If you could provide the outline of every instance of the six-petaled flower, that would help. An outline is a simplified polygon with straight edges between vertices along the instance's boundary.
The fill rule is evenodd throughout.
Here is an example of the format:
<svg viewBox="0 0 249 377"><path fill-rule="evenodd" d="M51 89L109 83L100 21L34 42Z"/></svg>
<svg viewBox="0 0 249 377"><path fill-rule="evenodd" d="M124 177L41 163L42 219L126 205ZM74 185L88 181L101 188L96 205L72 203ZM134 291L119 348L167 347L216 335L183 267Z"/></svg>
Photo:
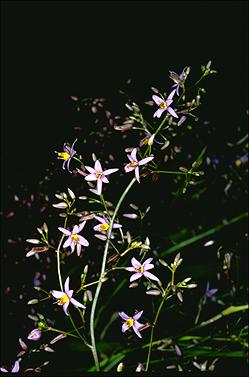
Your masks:
<svg viewBox="0 0 249 377"><path fill-rule="evenodd" d="M128 316L126 313L122 312L119 313L119 316L125 321L122 326L122 331L123 333L127 331L131 326L138 337L142 338L141 333L140 335L139 329L144 326L144 325L140 323L137 321L142 315L143 311L141 311L137 313L132 317Z"/></svg>
<svg viewBox="0 0 249 377"><path fill-rule="evenodd" d="M173 88L177 89L176 90L177 95L179 96L179 88L182 87L185 79L184 74L187 67L185 67L181 73L180 75L172 71L168 71L170 72L170 77L174 82L175 84L171 87Z"/></svg>
<svg viewBox="0 0 249 377"><path fill-rule="evenodd" d="M62 291L52 290L51 293L54 298L59 299L55 302L59 305L63 305L63 309L66 315L69 315L67 310L70 302L71 303L76 307L79 307L85 309L86 307L82 304L73 298L72 298L74 290L70 290L69 287L69 277L67 277L67 278L64 285L64 291Z"/></svg>
<svg viewBox="0 0 249 377"><path fill-rule="evenodd" d="M159 280L156 276L149 272L147 271L154 268L154 265L150 263L153 259L154 258L149 258L145 260L142 264L133 257L131 260L132 267L126 267L125 269L130 272L134 272L134 273L130 278L130 282L134 282L133 281L138 279L143 276L152 280L160 282L159 281Z"/></svg>
<svg viewBox="0 0 249 377"><path fill-rule="evenodd" d="M78 234L84 228L86 221L83 221L79 226L77 225L74 226L72 231L70 231L67 229L61 227L57 228L65 235L68 236L67 240L64 242L63 247L63 248L67 248L69 245L71 248L71 252L73 253L76 245L77 253L78 257L79 256L81 252L81 246L85 246L85 247L89 246L89 242L82 236Z"/></svg>
<svg viewBox="0 0 249 377"><path fill-rule="evenodd" d="M159 109L153 114L153 118L154 117L160 118L162 114L164 111L168 111L173 117L178 118L178 116L174 110L169 106L171 105L173 101L173 97L176 91L175 88L169 95L167 99L165 100L160 97L156 95L153 95L152 97L154 101L159 107Z"/></svg>
<svg viewBox="0 0 249 377"><path fill-rule="evenodd" d="M135 176L138 182L140 183L139 168L139 166L146 164L154 158L153 156L147 157L139 161L136 156L137 150L138 149L134 148L131 153L132 154L128 155L128 159L131 161L125 167L125 171L126 173L135 170Z"/></svg>
<svg viewBox="0 0 249 377"><path fill-rule="evenodd" d="M100 195L102 191L102 183L109 183L109 181L106 176L111 174L119 170L119 169L116 168L112 169L108 169L104 171L103 170L101 165L99 161L97 159L94 166L94 168L87 166L84 167L91 173L85 177L85 180L90 181L97 181L97 194Z"/></svg>
<svg viewBox="0 0 249 377"><path fill-rule="evenodd" d="M73 148L75 143L77 140L76 138L75 140L71 146L66 143L64 143L63 148L63 152L56 152L58 156L57 158L60 159L64 160L62 167L63 169L67 168L68 172L72 173L72 172L69 168L69 167L71 160L76 153L76 152Z"/></svg>
<svg viewBox="0 0 249 377"><path fill-rule="evenodd" d="M105 234L107 233L110 227L110 224L108 220L104 217L102 217L95 215L95 217L99 222L100 223L93 227L94 230L102 233ZM114 229L120 228L123 226L120 224L114 223L112 227Z"/></svg>

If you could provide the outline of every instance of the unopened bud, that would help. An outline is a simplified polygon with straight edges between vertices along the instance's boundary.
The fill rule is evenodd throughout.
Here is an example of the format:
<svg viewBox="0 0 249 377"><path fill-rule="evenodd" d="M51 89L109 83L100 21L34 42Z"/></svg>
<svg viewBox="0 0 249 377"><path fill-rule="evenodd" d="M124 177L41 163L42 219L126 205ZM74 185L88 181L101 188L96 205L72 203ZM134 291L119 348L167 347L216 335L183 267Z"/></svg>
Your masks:
<svg viewBox="0 0 249 377"><path fill-rule="evenodd" d="M64 209L68 207L67 203L63 202L58 203L54 204L53 203L53 207L60 209Z"/></svg>
<svg viewBox="0 0 249 377"><path fill-rule="evenodd" d="M30 302L29 300L27 304L29 305L33 305L38 303L40 301L36 299L31 299Z"/></svg>

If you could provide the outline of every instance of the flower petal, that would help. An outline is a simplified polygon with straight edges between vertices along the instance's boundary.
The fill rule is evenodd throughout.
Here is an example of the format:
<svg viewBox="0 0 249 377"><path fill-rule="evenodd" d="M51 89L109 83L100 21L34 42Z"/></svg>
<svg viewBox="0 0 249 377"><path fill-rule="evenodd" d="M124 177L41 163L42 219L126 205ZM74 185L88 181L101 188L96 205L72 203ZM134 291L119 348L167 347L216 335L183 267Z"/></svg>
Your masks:
<svg viewBox="0 0 249 377"><path fill-rule="evenodd" d="M136 156L137 150L135 147L132 151L130 157L131 155L132 160L137 162L137 157Z"/></svg>
<svg viewBox="0 0 249 377"><path fill-rule="evenodd" d="M71 298L73 294L74 290L70 290L66 292L69 299L71 299Z"/></svg>
<svg viewBox="0 0 249 377"><path fill-rule="evenodd" d="M152 157L147 157L139 161L139 166L146 164L154 158L155 157L150 156Z"/></svg>
<svg viewBox="0 0 249 377"><path fill-rule="evenodd" d="M66 315L68 316L69 315L67 311L70 301L69 300L63 305L63 309Z"/></svg>
<svg viewBox="0 0 249 377"><path fill-rule="evenodd" d="M108 222L106 220L106 219L103 218L99 216L95 215L94 218L98 220L99 222L103 224Z"/></svg>
<svg viewBox="0 0 249 377"><path fill-rule="evenodd" d="M143 274L141 273L137 273L133 274L130 278L130 282L132 282L140 278Z"/></svg>
<svg viewBox="0 0 249 377"><path fill-rule="evenodd" d="M86 307L75 299L73 298L71 298L70 301L75 307L79 307L85 309Z"/></svg>
<svg viewBox="0 0 249 377"><path fill-rule="evenodd" d="M20 368L19 363L19 361L16 361L11 371L13 373L17 373L18 372Z"/></svg>
<svg viewBox="0 0 249 377"><path fill-rule="evenodd" d="M60 227L57 228L64 234L68 236L71 235L71 232L68 230L64 228Z"/></svg>
<svg viewBox="0 0 249 377"><path fill-rule="evenodd" d="M109 175L119 170L118 168L114 168L112 169L108 169L104 171L103 172L104 175Z"/></svg>
<svg viewBox="0 0 249 377"><path fill-rule="evenodd" d="M134 315L133 318L134 320L138 320L142 315L143 314L143 310L139 312Z"/></svg>
<svg viewBox="0 0 249 377"><path fill-rule="evenodd" d="M69 290L69 283L70 279L69 276L68 276L65 282L64 287L66 294Z"/></svg>
<svg viewBox="0 0 249 377"><path fill-rule="evenodd" d="M64 242L63 247L64 248L66 248L71 245L72 240L71 237L68 237L66 241Z"/></svg>
<svg viewBox="0 0 249 377"><path fill-rule="evenodd" d="M129 327L127 323L123 323L122 327L122 331L123 333L127 331L129 328Z"/></svg>
<svg viewBox="0 0 249 377"><path fill-rule="evenodd" d="M86 176L85 179L87 181L93 181L97 180L96 174L90 174Z"/></svg>
<svg viewBox="0 0 249 377"><path fill-rule="evenodd" d="M97 194L100 195L102 191L102 182L99 178L97 181Z"/></svg>
<svg viewBox="0 0 249 377"><path fill-rule="evenodd" d="M176 90L174 89L169 95L167 98L167 100L172 100L173 96L174 97Z"/></svg>
<svg viewBox="0 0 249 377"><path fill-rule="evenodd" d="M139 184L140 182L139 169L138 165L135 169L135 175L136 179L138 182Z"/></svg>
<svg viewBox="0 0 249 377"><path fill-rule="evenodd" d="M160 108L153 114L153 118L154 117L160 118L162 114L166 109Z"/></svg>
<svg viewBox="0 0 249 377"><path fill-rule="evenodd" d="M90 173L95 175L95 169L89 166L85 166L86 170L88 170Z"/></svg>
<svg viewBox="0 0 249 377"><path fill-rule="evenodd" d="M178 118L178 116L174 110L170 107L168 107L167 110L173 117Z"/></svg>
<svg viewBox="0 0 249 377"><path fill-rule="evenodd" d="M133 267L127 267L124 269L130 272L136 272L136 269Z"/></svg>
<svg viewBox="0 0 249 377"><path fill-rule="evenodd" d="M78 233L81 232L81 231L84 227L86 223L86 221L83 221L78 227Z"/></svg>
<svg viewBox="0 0 249 377"><path fill-rule="evenodd" d="M89 247L89 242L83 237L84 236L78 235L78 242L82 245L87 247L88 245Z"/></svg>
<svg viewBox="0 0 249 377"><path fill-rule="evenodd" d="M156 95L152 95L152 98L154 102L158 105L159 105L165 101L160 97Z"/></svg>
<svg viewBox="0 0 249 377"><path fill-rule="evenodd" d="M101 181L105 183L109 183L109 180L107 178L107 176L106 178L103 174L100 178Z"/></svg>
<svg viewBox="0 0 249 377"><path fill-rule="evenodd" d="M146 271L151 269L154 268L154 265L149 263L143 266L143 270Z"/></svg>
<svg viewBox="0 0 249 377"><path fill-rule="evenodd" d="M103 172L101 164L98 159L97 161L96 159L95 166L94 164L95 171L103 173L101 172Z"/></svg>
<svg viewBox="0 0 249 377"><path fill-rule="evenodd" d="M136 166L130 166L130 164L127 164L124 168L125 172L128 173L126 172L130 172L134 170L135 170Z"/></svg>
<svg viewBox="0 0 249 377"><path fill-rule="evenodd" d="M140 267L141 267L141 263L139 261L138 262L134 256L131 260L131 263L134 268L137 269Z"/></svg>
<svg viewBox="0 0 249 377"><path fill-rule="evenodd" d="M140 333L136 327L134 323L133 328L133 329L136 334L139 338L143 338L142 337Z"/></svg>
<svg viewBox="0 0 249 377"><path fill-rule="evenodd" d="M127 314L123 312L119 312L119 316L124 320L126 320L130 318Z"/></svg>
<svg viewBox="0 0 249 377"><path fill-rule="evenodd" d="M115 223L117 224L113 224L113 229L121 228L123 226L120 224Z"/></svg>
<svg viewBox="0 0 249 377"><path fill-rule="evenodd" d="M81 252L81 248L82 250L81 245L79 242L76 247L78 257L79 255L80 257Z"/></svg>
<svg viewBox="0 0 249 377"><path fill-rule="evenodd" d="M143 275L152 280L159 281L159 280L156 276L149 272L145 271L143 274Z"/></svg>
<svg viewBox="0 0 249 377"><path fill-rule="evenodd" d="M51 293L53 297L58 299L65 295L65 292L54 290L52 290Z"/></svg>

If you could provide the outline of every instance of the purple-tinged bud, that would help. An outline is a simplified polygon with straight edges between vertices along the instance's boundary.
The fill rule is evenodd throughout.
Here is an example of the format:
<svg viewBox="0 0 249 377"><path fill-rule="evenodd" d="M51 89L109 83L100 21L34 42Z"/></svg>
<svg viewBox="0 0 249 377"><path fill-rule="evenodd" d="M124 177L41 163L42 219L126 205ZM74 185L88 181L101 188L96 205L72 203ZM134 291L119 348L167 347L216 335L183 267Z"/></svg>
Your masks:
<svg viewBox="0 0 249 377"><path fill-rule="evenodd" d="M26 243L27 242L34 244L39 244L40 242L40 240L36 239L26 239Z"/></svg>
<svg viewBox="0 0 249 377"><path fill-rule="evenodd" d="M50 344L53 344L62 339L66 338L67 336L68 335L61 334L57 336L50 341Z"/></svg>
<svg viewBox="0 0 249 377"><path fill-rule="evenodd" d="M29 334L27 338L27 339L35 341L39 340L41 336L41 331L37 328L36 328L32 330Z"/></svg>
<svg viewBox="0 0 249 377"><path fill-rule="evenodd" d="M68 207L68 206L65 202L62 202L54 204L53 203L53 207L60 209L64 209Z"/></svg>
<svg viewBox="0 0 249 377"><path fill-rule="evenodd" d="M27 346L21 338L19 338L19 343L21 347L23 350L27 350L29 348Z"/></svg>

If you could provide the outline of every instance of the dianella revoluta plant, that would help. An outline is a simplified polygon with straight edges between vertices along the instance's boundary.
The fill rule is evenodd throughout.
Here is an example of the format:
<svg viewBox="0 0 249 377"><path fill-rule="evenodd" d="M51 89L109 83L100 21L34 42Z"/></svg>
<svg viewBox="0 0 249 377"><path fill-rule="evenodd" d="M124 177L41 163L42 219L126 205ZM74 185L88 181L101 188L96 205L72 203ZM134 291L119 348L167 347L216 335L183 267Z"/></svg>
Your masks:
<svg viewBox="0 0 249 377"><path fill-rule="evenodd" d="M141 222L151 208L142 211L133 204L134 213L126 212L127 200L132 194L134 187L142 194L145 181L156 181L161 174L179 177L179 189L182 195L205 173L199 169L206 149L201 149L189 167L176 166L174 170L168 169L165 154L177 129L186 125L188 121L198 119L196 113L201 105L205 90L202 86L203 79L216 72L211 67L211 62L202 67L201 77L189 85L190 67L186 66L179 75L171 70L167 78L163 78L163 87L161 91L153 87L145 100L148 106L144 112L136 102L124 103L124 109L130 112L120 124L115 123L111 131L122 136L129 133L134 133L136 142L129 146L113 147L113 154L117 153L122 164L117 165L114 158L110 162L94 153L87 156L77 147L78 139L63 143L62 151L56 152L58 160L63 160L61 173L68 175L68 187L61 192L55 194L56 200L53 204L53 210L58 212L56 228L50 231L46 222L37 228L38 237L26 239L32 246L26 255L27 258L34 257L38 260L50 255L53 265L51 273L57 272L57 282L47 289L41 286L35 286L38 296L29 300L29 305L38 307L40 303L46 301L48 310L60 317L60 323L65 323L64 328L57 328L47 316L38 312L29 315L34 322L34 327L27 335L29 346L20 338L21 351L11 370L12 374L22 369L22 362L25 357L32 354L32 342L38 344L46 334L53 334L53 339L40 345L36 350L50 352L55 352L50 346L66 338L81 341L83 348L92 354L91 362L84 365L85 360L82 356L82 370L100 372L109 363L115 367L120 360L117 371L122 371L125 365L126 347L119 349L120 358L115 361L101 355L99 322L101 297L109 297L106 289L115 290L112 280L115 275L115 285L124 280L128 287L137 286L144 289L137 302L137 310L127 306L127 302L121 300L119 309L114 317L123 339L133 333L138 338L133 341L146 351L137 371L150 371L154 344L161 313L170 302L175 304L183 301L183 296L189 297L185 290L197 287L196 282L190 282L191 277L178 278L178 272L183 260L179 252L173 259L167 260L155 257L151 250L157 245L151 245L149 237L136 234L121 221L121 211L126 218L135 219L140 217ZM79 179L89 194L77 193L78 189L72 189L73 177ZM144 298L149 296L155 301L149 313L144 308ZM101 251L97 260L91 260L91 254L97 243ZM103 105L101 99L91 104L92 112L96 113ZM112 186L115 187L115 204L110 194ZM107 308L111 312L111 300ZM72 262L78 268L72 269ZM0 368L4 373L8 369ZM82 209L82 203L87 206ZM41 369L44 365L37 367Z"/></svg>

